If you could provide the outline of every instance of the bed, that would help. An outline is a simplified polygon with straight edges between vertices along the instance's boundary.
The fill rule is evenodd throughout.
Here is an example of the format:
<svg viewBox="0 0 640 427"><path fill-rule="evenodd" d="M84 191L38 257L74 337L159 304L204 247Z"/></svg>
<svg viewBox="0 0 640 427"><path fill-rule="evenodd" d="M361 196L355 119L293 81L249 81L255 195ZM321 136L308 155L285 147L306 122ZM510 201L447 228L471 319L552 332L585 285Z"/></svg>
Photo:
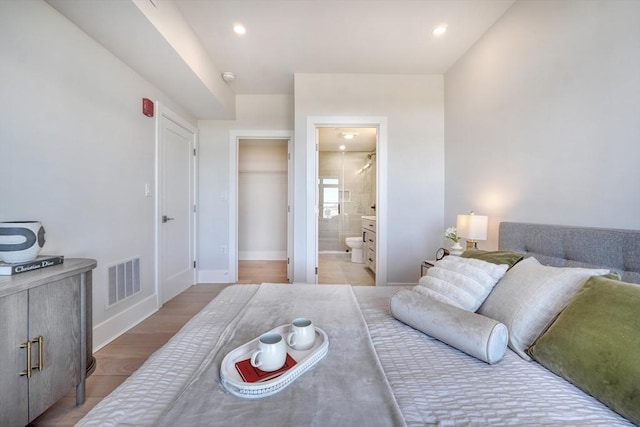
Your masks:
<svg viewBox="0 0 640 427"><path fill-rule="evenodd" d="M634 425L631 421L535 361L528 361L509 348L497 363L487 363L400 321L391 314L390 303L399 292L414 292L396 287L356 287L337 285L258 284L229 286L126 381L91 410L77 425L82 426L259 425L308 426L543 425L617 426ZM329 351L323 359L277 394L259 399L243 399L227 392L220 382L220 365L226 354L264 332L301 316L310 317L329 336ZM518 252L547 265L575 268L606 268L619 274L623 281L640 284L640 231L585 228L515 223L500 223L499 250ZM640 348L630 348L636 355Z"/></svg>

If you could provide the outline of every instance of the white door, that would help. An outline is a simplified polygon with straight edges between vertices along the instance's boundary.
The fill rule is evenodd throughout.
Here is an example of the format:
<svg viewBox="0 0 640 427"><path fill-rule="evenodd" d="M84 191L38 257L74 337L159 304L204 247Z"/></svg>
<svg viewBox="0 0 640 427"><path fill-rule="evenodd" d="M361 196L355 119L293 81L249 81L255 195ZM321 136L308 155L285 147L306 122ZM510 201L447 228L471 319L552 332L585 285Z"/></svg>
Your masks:
<svg viewBox="0 0 640 427"><path fill-rule="evenodd" d="M169 111L159 111L158 142L159 161L158 180L158 235L159 239L158 252L158 261L159 301L163 304L195 283L195 176L196 130Z"/></svg>
<svg viewBox="0 0 640 427"><path fill-rule="evenodd" d="M293 283L293 247L294 243L293 236L293 215L292 211L293 199L293 184L294 176L293 171L292 140L289 138L287 145L287 278L289 283Z"/></svg>

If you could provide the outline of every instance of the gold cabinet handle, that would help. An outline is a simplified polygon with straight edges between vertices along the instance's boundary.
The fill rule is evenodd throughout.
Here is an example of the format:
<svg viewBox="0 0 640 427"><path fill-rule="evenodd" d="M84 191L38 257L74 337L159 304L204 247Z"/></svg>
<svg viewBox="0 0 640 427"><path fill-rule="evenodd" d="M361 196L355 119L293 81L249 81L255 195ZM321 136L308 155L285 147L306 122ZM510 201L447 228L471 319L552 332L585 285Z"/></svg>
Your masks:
<svg viewBox="0 0 640 427"><path fill-rule="evenodd" d="M27 350L27 369L21 372L19 376L26 376L30 378L32 374L32 367L31 362L32 354L31 341L27 341L29 342L22 343L19 348L26 348Z"/></svg>
<svg viewBox="0 0 640 427"><path fill-rule="evenodd" d="M32 367L34 368L31 369L36 369L40 371L44 370L44 337L42 336L37 336L31 340L31 343L36 344L38 344L38 365Z"/></svg>

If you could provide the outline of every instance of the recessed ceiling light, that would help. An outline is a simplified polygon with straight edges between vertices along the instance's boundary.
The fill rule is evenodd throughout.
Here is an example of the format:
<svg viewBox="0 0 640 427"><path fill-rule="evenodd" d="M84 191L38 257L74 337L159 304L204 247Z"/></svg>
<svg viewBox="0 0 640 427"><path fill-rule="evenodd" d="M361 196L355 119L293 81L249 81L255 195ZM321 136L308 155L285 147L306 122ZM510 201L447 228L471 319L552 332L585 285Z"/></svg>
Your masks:
<svg viewBox="0 0 640 427"><path fill-rule="evenodd" d="M433 31L433 35L436 36L441 36L446 33L447 29L447 25L445 24L439 24Z"/></svg>
<svg viewBox="0 0 640 427"><path fill-rule="evenodd" d="M246 28L240 23L235 23L233 27L235 33L239 35L244 35L246 32Z"/></svg>

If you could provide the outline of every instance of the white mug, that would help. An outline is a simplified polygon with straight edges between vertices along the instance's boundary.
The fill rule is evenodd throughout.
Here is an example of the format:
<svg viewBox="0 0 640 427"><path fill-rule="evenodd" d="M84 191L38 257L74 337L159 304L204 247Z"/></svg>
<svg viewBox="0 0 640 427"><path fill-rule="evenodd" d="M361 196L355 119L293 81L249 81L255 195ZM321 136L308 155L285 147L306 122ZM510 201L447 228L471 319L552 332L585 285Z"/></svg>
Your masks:
<svg viewBox="0 0 640 427"><path fill-rule="evenodd" d="M270 372L278 370L285 364L287 352L286 351L286 344L282 336L277 333L267 333L262 335L261 335L258 341L258 350L254 351L251 356L251 365L258 368L263 371Z"/></svg>
<svg viewBox="0 0 640 427"><path fill-rule="evenodd" d="M315 327L310 319L304 318L297 318L292 321L290 332L287 336L287 344L295 350L307 350L314 346L316 336Z"/></svg>

